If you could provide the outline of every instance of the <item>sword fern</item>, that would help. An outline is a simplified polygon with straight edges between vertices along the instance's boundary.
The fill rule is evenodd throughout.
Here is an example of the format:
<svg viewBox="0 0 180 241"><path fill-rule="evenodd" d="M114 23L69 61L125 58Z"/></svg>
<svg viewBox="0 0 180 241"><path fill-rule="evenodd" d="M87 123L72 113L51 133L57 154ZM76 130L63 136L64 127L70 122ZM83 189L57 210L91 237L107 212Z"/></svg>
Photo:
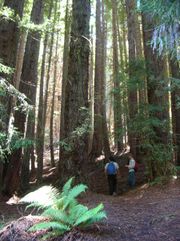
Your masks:
<svg viewBox="0 0 180 241"><path fill-rule="evenodd" d="M49 219L45 222L43 222L36 224L30 228L30 231L34 231L38 230L45 229L49 231L48 236L56 236L60 235L77 227L86 227L96 222L98 222L107 217L105 212L103 204L100 204L96 207L91 209L81 204L79 204L76 198L83 192L87 189L87 186L83 184L79 184L72 187L73 178L71 178L64 185L61 193L59 193L57 189L53 187L46 186L37 190L34 192L27 195L19 201L24 202L32 203L28 206L32 206L40 208L44 210L41 215L46 217ZM44 190L46 194L42 197L48 200L41 200L39 192L43 192L41 191Z"/></svg>

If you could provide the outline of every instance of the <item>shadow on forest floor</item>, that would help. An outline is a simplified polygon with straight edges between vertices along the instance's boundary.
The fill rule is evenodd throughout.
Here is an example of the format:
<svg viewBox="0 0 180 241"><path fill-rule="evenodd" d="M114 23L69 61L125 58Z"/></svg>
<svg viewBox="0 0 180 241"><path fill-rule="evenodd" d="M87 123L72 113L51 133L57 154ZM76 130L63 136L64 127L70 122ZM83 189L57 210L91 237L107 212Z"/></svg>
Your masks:
<svg viewBox="0 0 180 241"><path fill-rule="evenodd" d="M115 196L110 196L88 192L81 200L81 202L89 207L93 207L100 202L104 203L108 218L102 222L87 229L73 232L52 240L57 241L63 240L64 241L89 241L93 240L106 241L130 241L128 240L135 241L180 241L180 204L179 200L180 196L180 181L179 179L162 186L147 187L148 185L141 186L123 195ZM24 213L25 208L14 205L10 206L5 203L5 199L1 199L0 206L1 224L16 220L21 217L19 220L9 224L9 228L5 227L4 232L0 231L0 241L8 241L6 240L18 241L24 240L31 241L37 241L40 233L36 233L31 235L26 232L27 228L31 226L35 222L37 222L39 218L30 216L24 217L28 212Z"/></svg>

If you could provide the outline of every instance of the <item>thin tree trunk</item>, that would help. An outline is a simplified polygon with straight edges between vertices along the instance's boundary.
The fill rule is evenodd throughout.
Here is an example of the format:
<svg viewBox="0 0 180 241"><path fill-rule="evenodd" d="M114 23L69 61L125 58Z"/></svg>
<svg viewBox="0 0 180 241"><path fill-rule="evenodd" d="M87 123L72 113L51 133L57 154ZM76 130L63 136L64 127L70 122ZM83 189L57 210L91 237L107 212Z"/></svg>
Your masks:
<svg viewBox="0 0 180 241"><path fill-rule="evenodd" d="M180 95L180 87L176 86L176 87L172 89L171 95L172 113L172 119L174 140L174 144L176 147L176 152L175 150L176 156L176 165L180 166L180 122L179 124L180 116L180 110L178 106L179 106L179 101L178 99ZM172 78L179 79L180 79L180 71L179 64L176 62L172 60L170 60L170 70Z"/></svg>
<svg viewBox="0 0 180 241"><path fill-rule="evenodd" d="M120 77L119 70L120 72L119 66L118 47L118 41L117 18L117 2L116 0L112 0L112 15L113 35L113 69L114 89L114 131L115 141L115 145L118 151L122 148L122 138L120 133L122 129L121 110L121 106L120 87Z"/></svg>
<svg viewBox="0 0 180 241"><path fill-rule="evenodd" d="M54 147L53 134L53 130L54 112L55 92L57 80L57 71L58 53L58 44L59 36L57 32L56 47L55 57L54 66L54 71L53 86L52 97L51 106L50 123L50 148L51 162L51 166L54 167L55 167L54 152ZM54 27L57 19L57 11L58 5L57 0L56 0L55 7L54 12L55 10L54 17ZM52 39L54 39L54 34L52 34ZM52 43L53 45L53 40Z"/></svg>
<svg viewBox="0 0 180 241"><path fill-rule="evenodd" d="M44 97L44 79L45 73L46 55L46 51L48 43L48 35L46 32L45 36L43 50L42 62L41 69L40 85L39 96L38 112L37 123L37 131L36 135L37 139L36 151L37 155L37 177L38 183L42 183L43 167L44 147L44 137L45 129L44 131L45 123L45 117L44 115L45 111L44 107L45 108L44 104L46 101L46 97ZM50 5L48 18L50 19L53 5L53 0L51 0Z"/></svg>
<svg viewBox="0 0 180 241"><path fill-rule="evenodd" d="M105 70L107 55L107 24L105 21L105 9L104 0L102 0L102 37L101 35L102 41L102 83L102 99L103 105L102 110L103 124L102 122L103 136L103 148L105 156L105 157L109 157L110 155L110 148L108 130L107 126L106 109L106 75Z"/></svg>
<svg viewBox="0 0 180 241"><path fill-rule="evenodd" d="M50 47L49 51L47 73L46 83L44 91L45 95L44 93L44 119L43 117L44 121L44 130L46 126L47 113L48 101L48 94L49 86L51 71L52 56L53 52L54 39L55 25L56 17L55 15L54 17L53 23L53 27L50 37ZM49 16L48 18L51 19L52 12L53 6L53 0L51 2ZM48 38L48 32L47 34L47 40ZM54 11L56 11L55 8ZM56 13L54 14L56 15ZM56 9L56 6L55 7Z"/></svg>
<svg viewBox="0 0 180 241"><path fill-rule="evenodd" d="M90 56L90 60L89 77L89 101L90 105L89 108L91 116L91 130L89 135L88 148L88 154L89 156L92 151L93 145L94 124L94 77L93 79L94 73L94 62L93 49L94 45L93 38L93 26L91 26L91 43Z"/></svg>
<svg viewBox="0 0 180 241"><path fill-rule="evenodd" d="M61 172L63 169L63 161L61 157L62 151L63 153L63 148L61 144L65 137L65 132L64 134L65 129L64 128L65 122L64 117L65 113L65 92L67 83L68 71L69 50L70 32L70 23L69 4L69 0L67 0L66 5L65 24L64 29L65 27L64 43L63 62L63 73L62 77L61 96L61 102L60 121L60 133L59 138L60 140L59 155L58 171Z"/></svg>
<svg viewBox="0 0 180 241"><path fill-rule="evenodd" d="M136 36L135 29L135 19L134 15L135 5L135 1L133 0L126 0L126 9L127 15L128 33L129 53L129 65L130 63L129 72L128 92L129 117L128 132L128 137L131 151L135 159L136 157L136 138L135 134L130 126L132 125L133 120L135 117L137 113L137 84L134 80L134 74L132 70L131 69L131 64L135 64L134 63L136 59L136 49L135 34Z"/></svg>
<svg viewBox="0 0 180 241"><path fill-rule="evenodd" d="M95 67L94 88L94 127L93 144L91 156L92 159L97 157L101 155L102 154L103 146L103 139L102 118L102 82L102 52L102 34L101 23L101 2L102 1L98 0L96 2L96 40L95 61Z"/></svg>

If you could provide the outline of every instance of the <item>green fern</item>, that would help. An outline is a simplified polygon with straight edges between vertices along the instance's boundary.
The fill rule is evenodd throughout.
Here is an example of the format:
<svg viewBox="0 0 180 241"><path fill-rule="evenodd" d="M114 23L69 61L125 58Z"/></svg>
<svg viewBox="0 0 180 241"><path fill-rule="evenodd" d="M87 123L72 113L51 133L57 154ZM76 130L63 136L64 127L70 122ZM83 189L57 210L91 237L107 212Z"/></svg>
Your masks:
<svg viewBox="0 0 180 241"><path fill-rule="evenodd" d="M68 204L69 206L71 202L78 196L87 189L87 186L83 185L84 184L80 184L78 185L77 185L70 190L69 191L67 196L65 200L64 207L64 209L68 207Z"/></svg>
<svg viewBox="0 0 180 241"><path fill-rule="evenodd" d="M59 193L58 190L50 186L41 187L41 188L27 195L19 201L22 202L30 202L31 204L27 206L32 206L44 209L42 216L48 217L48 221L36 224L29 231L41 230L42 229L46 229L51 233L47 233L48 237L52 236L56 236L60 235L77 227L86 227L96 222L98 222L107 217L105 212L103 204L100 204L96 207L92 209L88 209L87 207L83 205L78 203L76 199L79 195L87 189L87 185L80 184L72 187L72 183L74 179L73 177L67 181L62 190L62 193ZM45 192L44 196L43 196L46 200L41 201L39 194L40 192L41 194L43 189ZM49 202L47 201L49 197ZM33 198L35 199L33 202Z"/></svg>
<svg viewBox="0 0 180 241"><path fill-rule="evenodd" d="M104 207L103 204L99 204L96 208L92 209L91 209L87 211L82 215L80 215L80 216L77 220L75 224L75 226L80 226L78 225L84 224L94 217L100 212L102 211Z"/></svg>
<svg viewBox="0 0 180 241"><path fill-rule="evenodd" d="M66 196L71 188L73 180L74 180L74 177L71 178L67 181L63 187L62 192L61 196L62 194L62 196Z"/></svg>

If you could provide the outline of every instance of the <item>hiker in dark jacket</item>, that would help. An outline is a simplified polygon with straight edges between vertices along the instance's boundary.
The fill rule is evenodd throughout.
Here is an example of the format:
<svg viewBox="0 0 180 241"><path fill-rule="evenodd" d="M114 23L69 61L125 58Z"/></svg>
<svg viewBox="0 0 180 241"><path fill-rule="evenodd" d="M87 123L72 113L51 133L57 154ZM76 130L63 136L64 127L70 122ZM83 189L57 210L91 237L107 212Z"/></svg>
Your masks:
<svg viewBox="0 0 180 241"><path fill-rule="evenodd" d="M108 181L109 189L109 194L112 195L116 195L117 189L117 175L119 167L119 166L112 156L109 157L109 161L105 166L105 173L107 177Z"/></svg>

